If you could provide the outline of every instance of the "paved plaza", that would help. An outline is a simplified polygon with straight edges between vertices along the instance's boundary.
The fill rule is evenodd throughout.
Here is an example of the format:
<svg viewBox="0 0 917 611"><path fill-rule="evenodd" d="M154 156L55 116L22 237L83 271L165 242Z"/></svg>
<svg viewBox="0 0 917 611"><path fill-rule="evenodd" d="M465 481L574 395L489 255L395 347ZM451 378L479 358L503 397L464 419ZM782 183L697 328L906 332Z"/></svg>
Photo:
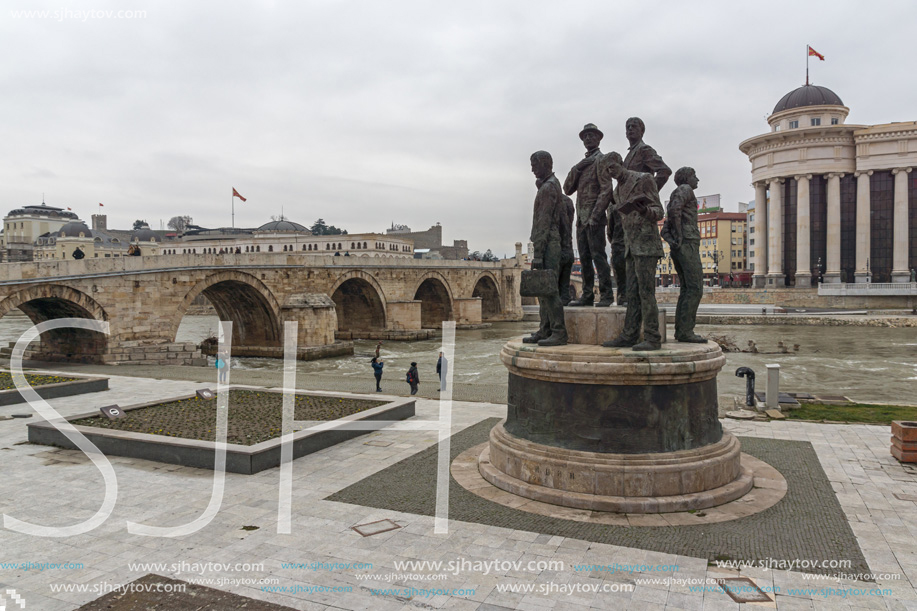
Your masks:
<svg viewBox="0 0 917 611"><path fill-rule="evenodd" d="M769 510L732 522L678 528L662 519L626 527L539 519L454 493L447 534L434 534L434 518L421 505L433 486L420 464L438 442L434 431L377 431L293 462L292 534L278 534L279 468L248 476L228 473L220 509L209 524L193 534L174 538L144 537L127 533L126 521L165 527L183 524L202 516L211 499L213 471L111 456L119 489L113 513L100 527L81 535L48 539L0 528L0 591L7 609L75 610L119 586L153 574L296 609L570 609L697 610L757 607L784 609L917 609L917 468L900 464L890 456L888 426L726 421L723 427L747 442L748 452L775 465L787 478L788 496ZM66 526L91 518L101 506L105 489L101 473L84 453L25 443L31 419L0 420L0 514L41 525ZM202 386L199 382L113 376L109 391L48 401L64 417L114 404L127 405L186 394ZM453 406L453 455L479 439L489 420L505 416L505 405L456 401ZM738 604L711 580L745 577L769 595L769 602ZM440 406L436 400L420 398L415 420L436 420ZM31 412L27 405L0 407L0 416ZM820 564L812 571L786 569L812 560ZM734 552L704 557L720 544ZM755 566L719 565L753 560Z"/></svg>

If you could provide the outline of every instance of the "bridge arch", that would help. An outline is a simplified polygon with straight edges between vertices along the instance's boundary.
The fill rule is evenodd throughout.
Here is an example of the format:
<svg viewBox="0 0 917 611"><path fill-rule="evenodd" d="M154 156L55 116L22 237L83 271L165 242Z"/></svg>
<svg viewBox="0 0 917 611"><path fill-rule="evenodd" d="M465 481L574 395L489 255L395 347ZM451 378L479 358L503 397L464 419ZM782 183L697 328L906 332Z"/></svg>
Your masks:
<svg viewBox="0 0 917 611"><path fill-rule="evenodd" d="M49 320L63 318L82 318L108 322L108 315L103 307L88 295L76 289L64 285L44 284L26 288L11 294L0 302L0 319L17 307L35 324ZM48 330L40 335L40 346L32 357L42 360L74 360L82 362L101 362L103 355L107 352L108 338L105 334L87 329L73 329L64 328Z"/></svg>
<svg viewBox="0 0 917 611"><path fill-rule="evenodd" d="M331 297L335 304L338 324L338 330L354 332L384 330L386 326L387 314L384 293L380 284L371 274L358 270L351 270L340 276L331 289Z"/></svg>
<svg viewBox="0 0 917 611"><path fill-rule="evenodd" d="M453 297L449 282L441 273L434 271L429 271L420 278L415 289L413 299L421 301L421 328L440 328L443 321L454 320Z"/></svg>
<svg viewBox="0 0 917 611"><path fill-rule="evenodd" d="M489 272L484 272L475 280L472 297L480 297L482 300L481 308L482 314L482 321L487 321L501 318L503 311L502 304L502 300L499 289L499 284L493 274Z"/></svg>
<svg viewBox="0 0 917 611"><path fill-rule="evenodd" d="M173 319L172 332L173 341L177 335L179 326L184 315L196 297L203 294L213 306L221 320L233 322L233 346L280 346L282 342L282 330L280 306L270 289L260 280L250 274L237 271L223 271L208 276L199 282L186 294Z"/></svg>

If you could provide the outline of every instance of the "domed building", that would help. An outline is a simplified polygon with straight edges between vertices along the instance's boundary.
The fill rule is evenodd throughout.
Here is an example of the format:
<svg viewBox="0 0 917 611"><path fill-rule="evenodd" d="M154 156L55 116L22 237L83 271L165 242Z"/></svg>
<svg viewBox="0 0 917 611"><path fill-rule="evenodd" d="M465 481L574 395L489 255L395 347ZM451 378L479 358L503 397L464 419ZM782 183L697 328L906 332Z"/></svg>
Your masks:
<svg viewBox="0 0 917 611"><path fill-rule="evenodd" d="M45 234L53 233L69 222L77 219L77 215L71 211L47 205L44 202L40 205L29 205L11 210L3 219L3 231L0 237L0 253L3 261L9 262L22 261L30 261L34 259L33 246L36 238Z"/></svg>
<svg viewBox="0 0 917 611"><path fill-rule="evenodd" d="M825 283L908 283L912 269L917 267L917 175L911 171L917 164L917 122L892 123L868 126L845 123L850 110L833 90L808 83L782 96L767 120L771 131L743 141L738 148L750 158L755 195L755 221L749 237L749 249L754 248L753 275L755 287L811 287L820 279Z"/></svg>
<svg viewBox="0 0 917 611"><path fill-rule="evenodd" d="M259 232L268 233L304 233L311 236L311 231L306 227L300 224L290 221L285 218L281 218L280 220L273 220L270 222L266 223L255 230L255 233Z"/></svg>
<svg viewBox="0 0 917 611"><path fill-rule="evenodd" d="M83 221L76 219L62 226L56 233L56 237L61 238L92 238L93 236L92 232L89 228Z"/></svg>
<svg viewBox="0 0 917 611"><path fill-rule="evenodd" d="M334 256L413 258L414 252L413 241L399 236L391 236L373 233L320 235L312 233L309 228L282 216L254 229L230 228L209 229L194 227L183 233L181 239L163 249L161 254L202 254L209 255L279 253Z"/></svg>
<svg viewBox="0 0 917 611"><path fill-rule="evenodd" d="M74 214L72 219L56 230L41 235L36 238L33 245L33 260L68 260L74 257L75 250L82 250L82 258L114 258L136 254L141 255L158 255L163 241L163 232L153 231L145 224L134 230L122 230L108 229L106 215L92 215L93 225L91 229Z"/></svg>

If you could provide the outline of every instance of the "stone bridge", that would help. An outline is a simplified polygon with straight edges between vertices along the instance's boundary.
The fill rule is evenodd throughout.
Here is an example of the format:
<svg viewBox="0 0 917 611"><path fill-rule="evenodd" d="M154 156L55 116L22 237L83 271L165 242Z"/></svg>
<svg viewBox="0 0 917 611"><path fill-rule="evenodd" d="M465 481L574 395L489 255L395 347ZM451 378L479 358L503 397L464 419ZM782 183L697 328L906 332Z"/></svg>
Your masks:
<svg viewBox="0 0 917 611"><path fill-rule="evenodd" d="M194 299L203 294L223 321L233 321L233 355L282 356L283 322L297 320L300 359L352 351L351 338L410 339L430 336L445 320L454 320L460 328L492 321L521 320L523 313L518 293L522 258L495 263L462 261L340 257L279 253L222 255L185 254L0 264L0 317L18 308L35 323L57 318L76 317L109 322L110 335L82 329L57 329L42 334L40 346L32 345L27 355L30 359L143 364L182 364L198 362L201 356L198 346L175 341L180 322Z"/></svg>

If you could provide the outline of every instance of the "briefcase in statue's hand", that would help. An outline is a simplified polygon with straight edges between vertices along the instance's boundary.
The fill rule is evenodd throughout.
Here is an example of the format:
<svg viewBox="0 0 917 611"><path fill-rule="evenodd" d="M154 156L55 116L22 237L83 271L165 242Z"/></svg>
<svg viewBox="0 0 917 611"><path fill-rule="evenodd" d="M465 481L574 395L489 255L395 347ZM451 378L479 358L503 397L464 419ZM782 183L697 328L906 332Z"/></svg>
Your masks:
<svg viewBox="0 0 917 611"><path fill-rule="evenodd" d="M520 294L524 297L546 297L558 294L558 281L556 271L551 269L539 269L535 270L522 270Z"/></svg>

